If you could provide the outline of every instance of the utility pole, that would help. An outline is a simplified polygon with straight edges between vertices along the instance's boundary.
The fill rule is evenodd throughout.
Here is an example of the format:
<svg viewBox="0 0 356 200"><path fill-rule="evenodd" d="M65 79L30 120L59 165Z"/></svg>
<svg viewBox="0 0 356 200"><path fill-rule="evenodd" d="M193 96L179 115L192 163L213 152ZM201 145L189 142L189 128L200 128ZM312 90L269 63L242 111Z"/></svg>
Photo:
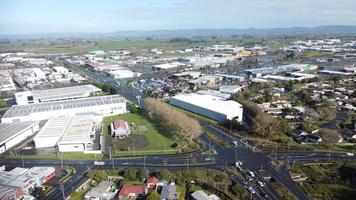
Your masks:
<svg viewBox="0 0 356 200"><path fill-rule="evenodd" d="M146 170L146 160L144 155L144 170Z"/></svg>
<svg viewBox="0 0 356 200"><path fill-rule="evenodd" d="M138 107L141 108L141 104L140 101L141 97L142 96L138 95L137 94L136 99L137 97Z"/></svg>
<svg viewBox="0 0 356 200"><path fill-rule="evenodd" d="M189 156L187 154L187 170L189 170Z"/></svg>
<svg viewBox="0 0 356 200"><path fill-rule="evenodd" d="M22 167L25 168L23 156L21 153L22 163Z"/></svg>
<svg viewBox="0 0 356 200"><path fill-rule="evenodd" d="M63 165L62 152L60 155L61 167L62 171L63 169Z"/></svg>
<svg viewBox="0 0 356 200"><path fill-rule="evenodd" d="M65 197L65 196L63 184L62 182L60 185L62 193L63 200L67 199Z"/></svg>

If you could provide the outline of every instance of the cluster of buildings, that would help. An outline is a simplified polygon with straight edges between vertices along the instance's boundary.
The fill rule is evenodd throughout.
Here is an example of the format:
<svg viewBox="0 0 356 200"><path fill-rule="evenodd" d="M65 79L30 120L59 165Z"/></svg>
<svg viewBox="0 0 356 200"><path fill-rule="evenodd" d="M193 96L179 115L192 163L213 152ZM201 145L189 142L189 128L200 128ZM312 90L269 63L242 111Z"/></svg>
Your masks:
<svg viewBox="0 0 356 200"><path fill-rule="evenodd" d="M14 70L12 75L15 82L21 87L30 88L30 89L38 87L42 87L43 85L58 84L65 84L78 83L82 83L86 81L86 78L78 74L74 73L70 71L66 68L62 66L57 66L53 67L33 68L28 68L18 69Z"/></svg>
<svg viewBox="0 0 356 200"><path fill-rule="evenodd" d="M331 39L321 39L319 40L313 40L299 41L293 42L293 44L289 46L284 48L285 51L295 52L312 51L316 51L334 53L334 57L345 58L355 58L356 56L356 41L351 40Z"/></svg>
<svg viewBox="0 0 356 200"><path fill-rule="evenodd" d="M26 90L36 88L44 88L50 85L69 85L81 83L85 82L87 79L80 75L72 72L66 68L62 66L57 66L51 61L47 59L42 57L40 59L37 55L30 53L4 53L0 55L0 92L14 92L17 90Z"/></svg>
<svg viewBox="0 0 356 200"><path fill-rule="evenodd" d="M134 185L130 184L125 184L119 189L115 188L114 185L113 179L121 179L124 177L107 177L111 180L105 180L101 182L95 187L91 188L85 195L84 199L88 200L97 199L109 200L116 199L122 200L135 199L142 199L148 194L152 191L157 191L160 195L160 200L178 200L180 195L177 189L177 185L173 182L170 183L164 180L159 180L155 177L151 177L147 178L145 184L138 184ZM220 200L220 198L214 194L209 195L201 190L197 190L190 195L189 199L196 200Z"/></svg>
<svg viewBox="0 0 356 200"><path fill-rule="evenodd" d="M29 200L34 199L31 194L36 188L40 187L45 183L52 179L55 175L55 167L41 167L23 168L17 167L9 171L5 171L4 166L0 168L0 195L1 199L21 200L25 199Z"/></svg>
<svg viewBox="0 0 356 200"><path fill-rule="evenodd" d="M78 86L51 89L45 90L38 90L15 93L15 97L17 105L10 107L1 118L0 129L0 152L4 152L15 146L26 139L33 137L36 148L57 147L60 152L85 152L100 149L99 137L102 130L101 122L104 116L116 115L127 112L126 105L126 99L119 95L100 96L102 90L92 85L82 85ZM39 122L44 125L39 128Z"/></svg>

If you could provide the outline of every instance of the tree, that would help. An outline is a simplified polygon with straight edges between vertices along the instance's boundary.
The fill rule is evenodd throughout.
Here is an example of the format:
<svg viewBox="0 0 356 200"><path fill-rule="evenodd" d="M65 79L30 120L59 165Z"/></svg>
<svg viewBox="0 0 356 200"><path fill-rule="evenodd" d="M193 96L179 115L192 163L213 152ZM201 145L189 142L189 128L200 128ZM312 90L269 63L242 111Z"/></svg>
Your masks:
<svg viewBox="0 0 356 200"><path fill-rule="evenodd" d="M245 189L240 185L236 184L235 184L231 186L231 189L236 196L240 199L249 199L249 196Z"/></svg>
<svg viewBox="0 0 356 200"><path fill-rule="evenodd" d="M161 198L159 194L155 191L150 192L147 196L146 199L147 200L160 200Z"/></svg>
<svg viewBox="0 0 356 200"><path fill-rule="evenodd" d="M187 140L191 141L195 138L202 133L202 128L198 121L186 115L186 114L175 109L165 103L152 98L144 98L144 107L150 118L158 121L169 130L171 130L170 133L174 136L183 138Z"/></svg>
<svg viewBox="0 0 356 200"><path fill-rule="evenodd" d="M172 173L170 171L166 169L162 169L159 174L158 177L160 179L169 181L169 179L170 181L172 177Z"/></svg>
<svg viewBox="0 0 356 200"><path fill-rule="evenodd" d="M148 176L148 174L146 170L142 168L140 168L137 172L137 178L140 180L142 180Z"/></svg>
<svg viewBox="0 0 356 200"><path fill-rule="evenodd" d="M125 169L124 172L123 176L128 180L132 181L136 181L137 179L137 170L133 168L129 168L131 169Z"/></svg>
<svg viewBox="0 0 356 200"><path fill-rule="evenodd" d="M338 130L328 129L320 129L319 133L322 138L323 142L323 144L328 145L326 146L330 146L338 142L340 138L340 136L338 132L336 131Z"/></svg>

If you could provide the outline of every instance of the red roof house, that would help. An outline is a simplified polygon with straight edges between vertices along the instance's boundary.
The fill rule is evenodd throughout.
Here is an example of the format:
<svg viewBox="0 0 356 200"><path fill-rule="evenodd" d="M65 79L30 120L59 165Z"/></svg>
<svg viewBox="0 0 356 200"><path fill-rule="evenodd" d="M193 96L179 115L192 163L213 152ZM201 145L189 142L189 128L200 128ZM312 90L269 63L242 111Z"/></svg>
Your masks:
<svg viewBox="0 0 356 200"><path fill-rule="evenodd" d="M124 185L121 189L118 195L119 199L124 199L129 197L131 198L144 196L145 195L147 191L146 190L146 185Z"/></svg>
<svg viewBox="0 0 356 200"><path fill-rule="evenodd" d="M156 177L149 177L146 182L148 188L155 188L157 184L159 181Z"/></svg>
<svg viewBox="0 0 356 200"><path fill-rule="evenodd" d="M123 120L115 120L111 125L111 133L113 136L120 137L125 137L130 135L131 133L128 123L129 122L127 122Z"/></svg>

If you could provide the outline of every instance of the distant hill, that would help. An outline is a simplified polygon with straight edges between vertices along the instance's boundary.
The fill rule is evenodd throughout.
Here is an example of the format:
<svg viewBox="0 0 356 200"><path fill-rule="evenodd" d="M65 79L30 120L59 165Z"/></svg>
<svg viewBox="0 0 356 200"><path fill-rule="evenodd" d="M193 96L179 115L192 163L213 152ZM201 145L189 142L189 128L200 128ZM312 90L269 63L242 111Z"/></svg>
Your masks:
<svg viewBox="0 0 356 200"><path fill-rule="evenodd" d="M278 35L285 34L289 35L300 34L356 34L356 26L349 26L331 25L326 26L306 27L275 28L271 28L261 29L257 28L239 29L230 28L222 29L189 29L167 30L141 31L119 31L111 33L50 33L44 34L10 35L0 35L0 39L9 39L13 38L17 39L36 38L121 38L144 37L150 37L154 38L161 37L182 37L205 36L221 36L244 35Z"/></svg>
<svg viewBox="0 0 356 200"><path fill-rule="evenodd" d="M294 34L330 34L334 33L347 34L356 34L356 26L344 26L330 25L328 26L306 27L277 28L261 29L254 28L242 29L234 29L230 28L222 29L192 29L170 30L166 30L144 31L119 31L112 34L112 35L124 37L149 37L147 36L156 37L163 36L167 37L190 36L209 36L218 35L222 36L237 35L264 35Z"/></svg>

